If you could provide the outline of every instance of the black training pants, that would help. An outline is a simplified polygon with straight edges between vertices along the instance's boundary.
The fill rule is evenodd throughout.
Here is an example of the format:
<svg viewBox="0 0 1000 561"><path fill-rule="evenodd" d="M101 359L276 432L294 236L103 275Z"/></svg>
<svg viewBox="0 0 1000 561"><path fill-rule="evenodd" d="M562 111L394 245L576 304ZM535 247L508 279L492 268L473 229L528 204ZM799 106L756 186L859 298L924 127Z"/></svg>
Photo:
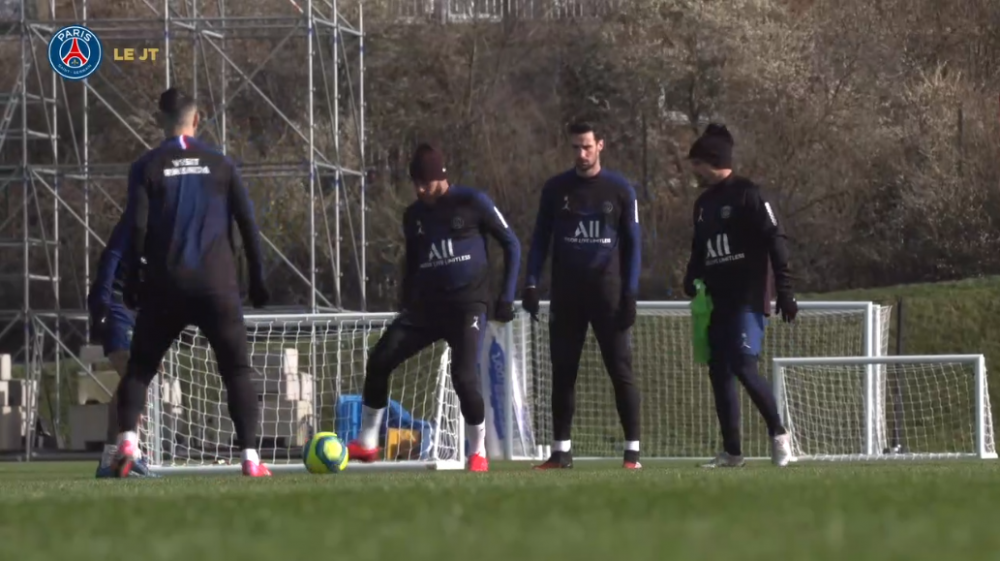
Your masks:
<svg viewBox="0 0 1000 561"><path fill-rule="evenodd" d="M485 421L485 407L477 371L478 359L487 323L485 306L475 306L462 310L445 310L420 318L400 316L389 326L374 348L368 362L362 397L365 406L380 410L388 405L389 381L392 372L407 360L437 341L445 339L451 350L451 374L452 384L459 400L462 413L467 423L477 426Z"/></svg>
<svg viewBox="0 0 1000 561"><path fill-rule="evenodd" d="M258 400L250 378L251 371L246 329L243 319L241 302L236 294L200 295L180 295L161 293L156 297L150 297L137 315L127 372L117 389L119 428L122 432L135 431L141 414L146 404L146 395L149 385L156 375L164 356L184 329L190 324L198 327L214 351L220 375L226 388L230 415L234 424L240 449L254 448L257 438Z"/></svg>
<svg viewBox="0 0 1000 561"><path fill-rule="evenodd" d="M550 352L553 370L552 393L553 438L557 441L570 440L572 422L575 411L575 388L583 346L585 342L588 326L593 328L605 367L613 384L616 406L623 429L626 441L638 441L640 437L640 393L632 371L631 331L620 328L616 313L617 304L605 302L565 301L561 302L554 300L549 319Z"/></svg>

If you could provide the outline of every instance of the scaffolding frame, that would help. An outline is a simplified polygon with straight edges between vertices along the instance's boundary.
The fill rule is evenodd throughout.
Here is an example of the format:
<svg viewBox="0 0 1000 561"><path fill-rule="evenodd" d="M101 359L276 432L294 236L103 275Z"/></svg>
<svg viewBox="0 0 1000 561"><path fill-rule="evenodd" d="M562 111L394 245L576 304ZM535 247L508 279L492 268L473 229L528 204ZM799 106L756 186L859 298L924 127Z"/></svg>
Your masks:
<svg viewBox="0 0 1000 561"><path fill-rule="evenodd" d="M103 7L97 0L7 0L1 8L8 12L0 44L9 54L19 47L19 73L6 94L0 92L0 199L15 199L21 208L0 217L0 261L17 264L22 297L20 309L0 310L0 340L19 327L23 330L23 344L14 361L25 364L25 379L43 381L46 365L54 363L56 391L49 403L55 433L60 435L62 362L70 360L91 376L90 369L65 342L70 337L90 339L86 311L64 305L65 283L72 283L76 294L85 295L93 279L91 257L105 242L91 225L96 202L122 209L125 200L115 198L107 183L127 181L130 162L102 162L92 148L94 110L110 113L130 136L148 150L162 140L136 126L137 115L149 116L156 102L122 106L94 87L105 72L129 72L115 60L118 51L105 45L100 69L83 82L80 96L67 94L67 83L51 69L45 53L50 37L63 26L83 25L92 31L105 43L162 41L158 55L163 69L162 89L177 85L199 97L199 79L210 74L209 56L221 67L220 87L197 99L201 110L213 116L200 130L211 129L222 152L230 151L228 103L246 91L272 110L267 117L289 128L303 150L301 161L241 163L244 179L281 179L308 187L308 266L295 263L279 244L262 235L265 249L309 290L308 312L342 310L343 243L353 244L360 310L366 310L366 214L364 13L360 0L254 0L254 16L238 16L229 7L246 8L247 0L132 0L133 6L147 17L122 18L92 17L92 9ZM282 88L308 105L308 118L304 123L283 113L278 102L254 83L254 78L293 38L307 42L305 55L290 64L307 66L306 83ZM250 70L242 67L227 50L242 39L273 39L278 44ZM62 253L70 243L60 237L70 223L82 228L83 277L61 270ZM330 299L318 290L317 254L325 250L332 267L333 293ZM24 427L26 460L32 458L40 401L32 398ZM182 44L191 46L190 72L182 77L173 69ZM324 187L332 185L332 201L323 196ZM142 92L153 100L158 92Z"/></svg>

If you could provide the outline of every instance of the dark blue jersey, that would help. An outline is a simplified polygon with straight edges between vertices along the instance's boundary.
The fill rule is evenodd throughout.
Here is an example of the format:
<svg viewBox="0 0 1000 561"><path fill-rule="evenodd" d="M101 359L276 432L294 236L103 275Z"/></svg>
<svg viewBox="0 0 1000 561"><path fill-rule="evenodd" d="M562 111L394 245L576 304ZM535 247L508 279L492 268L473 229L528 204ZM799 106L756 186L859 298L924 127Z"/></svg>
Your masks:
<svg viewBox="0 0 1000 561"><path fill-rule="evenodd" d="M131 233L131 225L123 214L116 224L100 256L95 278L88 295L88 308L91 314L106 313L111 306L121 302L122 279L119 273L119 267L122 260L129 247L129 237Z"/></svg>
<svg viewBox="0 0 1000 561"><path fill-rule="evenodd" d="M233 256L230 224L235 220L244 244L251 283L263 277L263 262L259 235L247 194L234 163L216 150L190 137L174 137L148 152L132 166L138 183L129 189L129 201L126 214L132 222L132 249L128 263L137 264L140 258L145 260L146 280L151 286L193 294L238 293L239 288L236 264Z"/></svg>
<svg viewBox="0 0 1000 561"><path fill-rule="evenodd" d="M633 187L621 176L608 170L602 170L594 177L581 177L573 169L548 180L542 190L536 222L529 253L526 286L537 286L543 270L550 244L552 245L552 283L554 287L573 288L585 283L590 287L597 285L619 289L625 294L635 297L637 293L641 263L641 236L639 228L637 199Z"/></svg>
<svg viewBox="0 0 1000 561"><path fill-rule="evenodd" d="M784 233L777 220L774 209L756 184L745 178L732 175L725 180L708 188L698 198L694 205L692 251L686 274L686 285L698 278L703 280L715 306L737 310L747 308L758 313L770 314L770 277L772 268L777 291L791 294L792 284Z"/></svg>
<svg viewBox="0 0 1000 561"><path fill-rule="evenodd" d="M403 285L403 306L411 310L429 310L436 306L464 306L474 304L488 304L490 300L488 245L487 234L500 242L504 255L504 277L500 297L504 301L513 302L520 263L520 248L519 241L489 197L481 192L464 186L452 185L447 192L432 204L416 201L404 211L403 226L406 243L406 270Z"/></svg>

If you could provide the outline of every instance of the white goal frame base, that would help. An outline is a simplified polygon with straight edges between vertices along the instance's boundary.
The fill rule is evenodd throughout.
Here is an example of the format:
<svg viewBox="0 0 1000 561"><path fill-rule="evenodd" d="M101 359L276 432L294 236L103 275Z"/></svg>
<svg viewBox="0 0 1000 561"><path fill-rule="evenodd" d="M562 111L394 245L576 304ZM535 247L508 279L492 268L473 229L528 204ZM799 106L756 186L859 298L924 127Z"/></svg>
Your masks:
<svg viewBox="0 0 1000 561"><path fill-rule="evenodd" d="M985 358L981 353L960 355L905 355L869 357L820 357L774 358L772 362L772 384L782 420L792 437L793 452L796 446L795 419L791 417L787 401L786 374L788 368L799 366L833 367L840 366L864 366L864 442L865 452L856 454L831 454L797 455L792 461L923 461L966 459L998 459L994 439L993 425L988 391ZM925 452L915 453L884 451L887 395L883 387L885 383L884 366L889 365L903 365L907 364L964 364L972 366L974 374L974 424L973 447L967 452Z"/></svg>
<svg viewBox="0 0 1000 561"><path fill-rule="evenodd" d="M385 461L366 463L349 463L343 472L389 472L412 471L452 471L464 469L464 463L455 460L420 461L412 460L391 462ZM222 465L174 466L150 466L150 471L157 475L167 476L174 475L214 475L237 474L241 473L242 468L240 464L226 464ZM304 474L308 473L303 463L282 464L278 463L272 464L263 462L271 472L277 474Z"/></svg>

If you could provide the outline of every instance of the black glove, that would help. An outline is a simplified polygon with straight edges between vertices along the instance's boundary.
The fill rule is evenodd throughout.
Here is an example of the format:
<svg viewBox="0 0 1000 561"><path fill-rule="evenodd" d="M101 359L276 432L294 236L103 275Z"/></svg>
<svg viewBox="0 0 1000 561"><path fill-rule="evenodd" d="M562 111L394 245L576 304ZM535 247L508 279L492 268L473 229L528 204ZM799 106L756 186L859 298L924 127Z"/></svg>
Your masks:
<svg viewBox="0 0 1000 561"><path fill-rule="evenodd" d="M620 329L626 330L632 327L635 323L637 314L636 305L636 298L631 295L622 295L617 315L618 324Z"/></svg>
<svg viewBox="0 0 1000 561"><path fill-rule="evenodd" d="M540 302L537 290L535 287L527 287L523 290L522 297L522 308L529 313L534 321L538 321L538 314L540 310Z"/></svg>
<svg viewBox="0 0 1000 561"><path fill-rule="evenodd" d="M797 301L792 293L779 293L777 297L777 314L786 322L790 322L794 321L797 315L798 309Z"/></svg>
<svg viewBox="0 0 1000 561"><path fill-rule="evenodd" d="M498 300L495 305L494 312L494 320L503 323L509 323L515 319L515 311L513 303L502 300Z"/></svg>
<svg viewBox="0 0 1000 561"><path fill-rule="evenodd" d="M138 310L140 303L142 294L145 288L145 272L146 260L142 258L132 266L127 267L123 284L122 297L124 305L131 310Z"/></svg>
<svg viewBox="0 0 1000 561"><path fill-rule="evenodd" d="M98 309L94 309L90 316L90 336L91 342L98 344L103 343L105 332L107 313L107 308L103 305Z"/></svg>
<svg viewBox="0 0 1000 561"><path fill-rule="evenodd" d="M254 308L263 308L269 303L271 295L263 281L259 280L251 283L249 292L250 300Z"/></svg>
<svg viewBox="0 0 1000 561"><path fill-rule="evenodd" d="M683 283L684 287L684 294L690 298L694 298L697 294L697 290L694 283L695 279L692 277L688 277L686 276Z"/></svg>

